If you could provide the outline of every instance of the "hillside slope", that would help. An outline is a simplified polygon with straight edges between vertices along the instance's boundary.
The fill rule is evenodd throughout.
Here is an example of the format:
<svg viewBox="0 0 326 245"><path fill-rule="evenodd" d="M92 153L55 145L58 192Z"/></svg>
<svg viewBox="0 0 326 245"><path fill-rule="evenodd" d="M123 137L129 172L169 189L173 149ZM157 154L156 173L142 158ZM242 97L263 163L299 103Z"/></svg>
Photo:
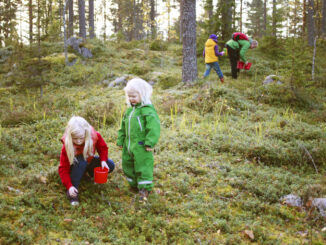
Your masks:
<svg viewBox="0 0 326 245"><path fill-rule="evenodd" d="M101 45L95 42L93 49L95 56L91 61L79 60L75 66L65 68L59 58L53 59L45 74L48 83L43 87L43 97L39 99L39 91L18 82L18 72L11 78L5 74L12 68L2 65L0 96L0 244L7 244L233 244L326 244L326 232L322 230L325 221L316 210L311 210L306 206L298 209L281 204L280 198L290 193L298 195L307 203L309 198L325 197L326 129L326 106L325 89L321 86L313 86L299 90L300 96L295 95L286 77L282 85L262 85L263 78L271 72L278 73L278 69L273 69L273 60L263 59L260 50L248 54L255 62L251 71L241 74L239 80L230 80L228 62L224 56L221 61L222 70L227 76L224 84L218 83L217 75L212 72L207 80L199 79L197 83L189 86L180 83L182 48L178 45L169 45L166 51L153 51L142 43ZM160 141L155 150L155 165L154 172L155 188L146 204L138 202L137 195L130 192L121 167L121 152L115 144L122 114L126 107L122 88L110 88L101 81L106 79L110 81L125 74L130 78L136 76L155 81L153 101L160 117L162 129ZM72 208L65 198L65 191L57 173L61 144L59 140L71 115L82 115L102 134L109 146L109 157L116 162L116 170L110 175L107 185L97 185L91 182L83 182L80 191L81 205ZM199 56L199 68L201 75L205 69ZM316 165L317 173L312 162L311 157Z"/></svg>

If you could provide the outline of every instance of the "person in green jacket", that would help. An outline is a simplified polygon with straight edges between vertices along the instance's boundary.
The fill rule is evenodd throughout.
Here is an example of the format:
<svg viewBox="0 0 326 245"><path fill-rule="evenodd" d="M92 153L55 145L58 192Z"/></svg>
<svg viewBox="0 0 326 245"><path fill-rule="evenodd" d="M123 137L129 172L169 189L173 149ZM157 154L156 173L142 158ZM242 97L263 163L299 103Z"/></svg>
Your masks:
<svg viewBox="0 0 326 245"><path fill-rule="evenodd" d="M141 200L146 200L153 187L153 169L154 165L153 150L154 147L158 142L160 135L160 121L156 111L151 102L152 86L145 81L139 78L136 78L129 81L124 89L126 95L126 99L128 107L122 119L121 126L118 132L118 137L117 144L122 150L122 167L125 175L132 190L138 190Z"/></svg>
<svg viewBox="0 0 326 245"><path fill-rule="evenodd" d="M232 39L229 40L226 44L227 51L230 61L232 76L232 78L237 79L238 74L239 70L237 67L237 63L239 60L243 61L246 65L249 63L246 57L246 53L249 48L253 49L257 47L258 46L258 42L249 38L244 34L239 32L232 34Z"/></svg>

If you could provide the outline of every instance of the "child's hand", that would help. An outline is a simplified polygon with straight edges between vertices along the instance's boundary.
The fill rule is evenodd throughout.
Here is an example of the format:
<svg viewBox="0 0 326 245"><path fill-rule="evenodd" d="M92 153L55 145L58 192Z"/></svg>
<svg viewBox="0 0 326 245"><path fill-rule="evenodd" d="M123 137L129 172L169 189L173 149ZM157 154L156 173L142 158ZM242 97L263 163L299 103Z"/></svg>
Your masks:
<svg viewBox="0 0 326 245"><path fill-rule="evenodd" d="M71 186L68 191L70 196L72 197L76 197L78 193L78 190L73 186Z"/></svg>
<svg viewBox="0 0 326 245"><path fill-rule="evenodd" d="M223 50L221 53L221 56L224 56L225 52Z"/></svg>
<svg viewBox="0 0 326 245"><path fill-rule="evenodd" d="M153 151L153 148L149 147L145 147L146 151Z"/></svg>
<svg viewBox="0 0 326 245"><path fill-rule="evenodd" d="M119 146L120 149L123 149L123 146Z"/></svg>
<svg viewBox="0 0 326 245"><path fill-rule="evenodd" d="M105 161L101 161L101 165L102 169L104 168L108 168L106 169L110 170L106 162Z"/></svg>

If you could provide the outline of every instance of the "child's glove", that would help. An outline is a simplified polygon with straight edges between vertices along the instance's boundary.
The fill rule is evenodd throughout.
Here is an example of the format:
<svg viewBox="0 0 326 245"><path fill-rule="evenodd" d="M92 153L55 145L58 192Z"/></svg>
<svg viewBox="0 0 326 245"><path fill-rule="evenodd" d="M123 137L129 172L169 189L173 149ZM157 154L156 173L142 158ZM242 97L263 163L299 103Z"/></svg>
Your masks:
<svg viewBox="0 0 326 245"><path fill-rule="evenodd" d="M72 197L76 197L78 194L78 190L73 186L71 186L68 191L70 196Z"/></svg>
<svg viewBox="0 0 326 245"><path fill-rule="evenodd" d="M102 170L104 168L108 168L106 169L110 170L106 162L105 161L101 161Z"/></svg>
<svg viewBox="0 0 326 245"><path fill-rule="evenodd" d="M225 52L223 50L221 53L221 56L224 56Z"/></svg>

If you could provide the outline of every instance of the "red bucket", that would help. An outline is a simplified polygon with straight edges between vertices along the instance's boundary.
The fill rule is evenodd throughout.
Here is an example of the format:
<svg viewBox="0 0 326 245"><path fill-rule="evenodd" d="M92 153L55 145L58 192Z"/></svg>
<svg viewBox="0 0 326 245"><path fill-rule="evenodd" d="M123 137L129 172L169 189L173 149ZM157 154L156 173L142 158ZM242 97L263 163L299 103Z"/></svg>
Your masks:
<svg viewBox="0 0 326 245"><path fill-rule="evenodd" d="M97 167L95 168L94 169L94 182L100 184L106 183L107 181L108 174L108 170L107 168Z"/></svg>
<svg viewBox="0 0 326 245"><path fill-rule="evenodd" d="M249 64L245 65L244 69L246 70L250 70L250 68L252 64L253 63L247 63Z"/></svg>
<svg viewBox="0 0 326 245"><path fill-rule="evenodd" d="M244 67L244 65L245 63L241 61L238 61L237 64L237 69L243 69Z"/></svg>

